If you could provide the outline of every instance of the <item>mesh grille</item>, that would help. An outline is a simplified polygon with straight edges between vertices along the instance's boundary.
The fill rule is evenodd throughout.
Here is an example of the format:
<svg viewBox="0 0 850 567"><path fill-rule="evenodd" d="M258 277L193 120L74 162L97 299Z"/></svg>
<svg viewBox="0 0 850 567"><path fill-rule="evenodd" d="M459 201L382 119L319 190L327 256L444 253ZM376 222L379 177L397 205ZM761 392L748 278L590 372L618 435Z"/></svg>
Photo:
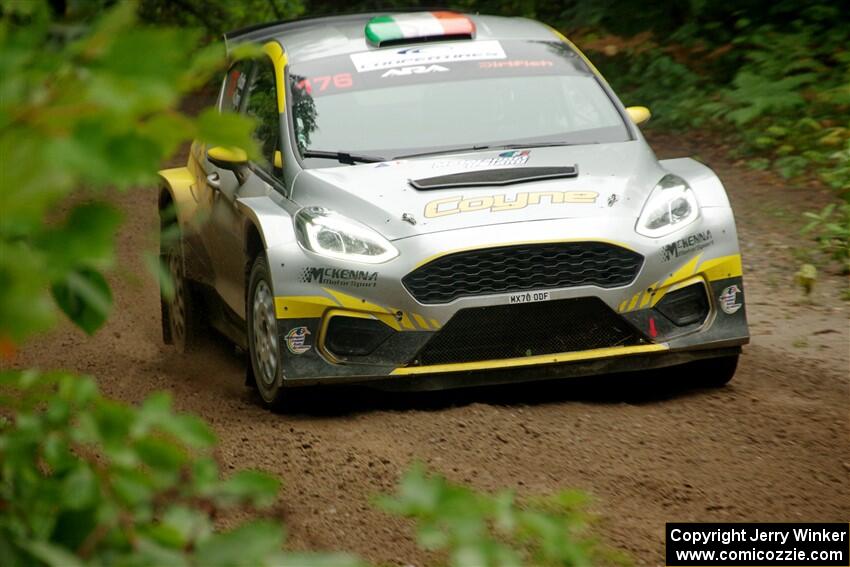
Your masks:
<svg viewBox="0 0 850 567"><path fill-rule="evenodd" d="M415 359L415 364L426 365L512 358L638 344L643 340L641 334L615 313L597 297L586 297L524 304L489 306L462 309L429 341Z"/></svg>
<svg viewBox="0 0 850 567"><path fill-rule="evenodd" d="M427 304L444 303L463 297L500 293L594 285L605 288L627 285L633 281L643 264L643 256L623 248L602 242L563 242L499 247L466 251L444 256L417 269L403 278L404 287L420 302Z"/></svg>

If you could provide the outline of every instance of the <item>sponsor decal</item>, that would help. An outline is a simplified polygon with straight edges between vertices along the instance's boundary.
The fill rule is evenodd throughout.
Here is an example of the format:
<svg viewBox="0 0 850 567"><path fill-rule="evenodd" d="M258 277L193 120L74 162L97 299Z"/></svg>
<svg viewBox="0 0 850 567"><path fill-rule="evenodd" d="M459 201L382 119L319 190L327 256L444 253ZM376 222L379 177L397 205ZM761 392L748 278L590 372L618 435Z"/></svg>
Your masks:
<svg viewBox="0 0 850 567"><path fill-rule="evenodd" d="M662 261L666 262L689 254L693 252L701 250L713 244L713 238L710 230L704 231L689 235L663 246L661 252Z"/></svg>
<svg viewBox="0 0 850 567"><path fill-rule="evenodd" d="M347 89L353 87L353 79L351 73L340 73L332 75L327 75L311 77L302 79L295 83L295 88L304 91L308 94L312 94L315 92L322 92L329 90Z"/></svg>
<svg viewBox="0 0 850 567"><path fill-rule="evenodd" d="M718 298L721 308L725 313L730 315L735 313L742 307L742 303L738 301L738 295L743 293L742 292L738 285L733 285L726 287L722 292Z"/></svg>
<svg viewBox="0 0 850 567"><path fill-rule="evenodd" d="M382 78L397 76L409 76L415 74L422 74L444 72L450 72L449 68L436 64L434 65L422 65L398 68L390 69L381 75Z"/></svg>
<svg viewBox="0 0 850 567"><path fill-rule="evenodd" d="M506 194L482 196L478 195L471 197L456 196L437 199L426 204L424 214L425 218L435 218L462 213L480 211L498 212L523 209L529 206L540 205L546 203L553 205L562 204L591 204L596 202L599 193L589 191L541 191L537 192L520 192L510 197Z"/></svg>
<svg viewBox="0 0 850 567"><path fill-rule="evenodd" d="M506 55L499 41L493 40L462 43L456 43L405 48L399 49L385 49L351 54L350 56L357 72L367 72L414 65L430 65L466 61L505 59Z"/></svg>
<svg viewBox="0 0 850 567"><path fill-rule="evenodd" d="M546 291L540 291L536 292L529 292L513 294L509 295L509 303L512 304L546 301L550 300L550 292Z"/></svg>
<svg viewBox="0 0 850 567"><path fill-rule="evenodd" d="M550 67L554 66L554 62L550 60L509 60L505 61L484 61L479 63L479 68L522 68L545 67Z"/></svg>
<svg viewBox="0 0 850 567"><path fill-rule="evenodd" d="M302 273L301 283L317 283L325 285L329 285L353 287L373 287L377 284L378 276L378 272L335 268L319 267L305 267Z"/></svg>
<svg viewBox="0 0 850 567"><path fill-rule="evenodd" d="M406 160L393 160L389 161L386 161L377 163L374 167L377 168L381 168L399 165L400 164L405 163Z"/></svg>
<svg viewBox="0 0 850 567"><path fill-rule="evenodd" d="M432 168L438 168L457 167L469 169L491 167L524 165L528 160L530 156L530 151L526 150L512 150L499 153L496 157L464 159L460 160L455 159L451 160L437 160L432 163Z"/></svg>
<svg viewBox="0 0 850 567"><path fill-rule="evenodd" d="M288 349L292 354L299 355L308 351L312 346L306 342L307 340L307 336L311 334L309 330L306 326L302 326L292 328L285 337L285 341Z"/></svg>

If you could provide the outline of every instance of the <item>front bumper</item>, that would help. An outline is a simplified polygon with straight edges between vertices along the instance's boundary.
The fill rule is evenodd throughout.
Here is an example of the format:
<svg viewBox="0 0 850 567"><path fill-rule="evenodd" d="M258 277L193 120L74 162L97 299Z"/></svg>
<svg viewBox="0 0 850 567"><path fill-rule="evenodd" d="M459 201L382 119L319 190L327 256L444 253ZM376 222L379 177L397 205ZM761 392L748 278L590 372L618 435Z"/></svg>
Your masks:
<svg viewBox="0 0 850 567"><path fill-rule="evenodd" d="M276 294L276 305L287 386L382 380L382 387L416 387L426 383L438 388L517 380L525 376L576 376L664 366L730 353L748 341L740 255L731 211L727 208L705 208L701 219L683 231L665 239L648 239L633 233L633 219L577 219L521 223L522 242L575 241L574 234L593 234L582 242L608 242L641 254L645 261L631 284L608 288L589 285L548 290L548 302L597 298L628 332L629 337L608 346L572 347L562 352L535 353L532 348L518 356L439 362L419 360L424 348L438 339L445 326L462 310L508 305L511 292L459 298L447 303L425 304L418 302L401 283L404 276L440 255L457 250L460 241L465 249L488 248L513 244L498 237L503 227L484 227L424 235L396 241L401 256L385 265L353 266L323 258L294 246L269 251ZM389 330L376 347L365 354L341 354L328 347L333 319L369 321ZM678 326L660 312L665 297L692 286L703 286L707 313L696 322ZM703 234L698 246L671 246L693 234ZM529 322L524 320L518 334L529 328Z"/></svg>

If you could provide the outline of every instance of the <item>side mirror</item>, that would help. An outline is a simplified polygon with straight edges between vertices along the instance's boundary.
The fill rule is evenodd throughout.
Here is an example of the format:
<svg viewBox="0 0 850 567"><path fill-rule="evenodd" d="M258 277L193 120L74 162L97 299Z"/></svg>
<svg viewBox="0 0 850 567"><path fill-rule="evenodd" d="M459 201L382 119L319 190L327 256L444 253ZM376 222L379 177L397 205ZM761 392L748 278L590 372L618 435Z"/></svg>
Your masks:
<svg viewBox="0 0 850 567"><path fill-rule="evenodd" d="M626 108L626 111L631 119L635 124L641 124L649 120L651 116L651 112L647 107L641 106L631 106Z"/></svg>
<svg viewBox="0 0 850 567"><path fill-rule="evenodd" d="M207 150L207 159L215 166L221 169L235 171L247 165L248 161L248 157L246 152L239 148L229 148L220 146L216 146Z"/></svg>

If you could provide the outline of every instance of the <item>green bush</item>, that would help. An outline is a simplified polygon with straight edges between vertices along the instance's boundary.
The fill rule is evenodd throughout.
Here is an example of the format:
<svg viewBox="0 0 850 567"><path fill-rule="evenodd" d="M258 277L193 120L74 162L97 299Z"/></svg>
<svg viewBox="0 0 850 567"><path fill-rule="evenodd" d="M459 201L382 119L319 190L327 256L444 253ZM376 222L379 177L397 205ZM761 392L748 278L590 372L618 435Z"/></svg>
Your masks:
<svg viewBox="0 0 850 567"><path fill-rule="evenodd" d="M418 542L424 549L447 551L450 565L485 567L493 566L506 567L525 565L575 567L596 565L600 563L625 565L629 563L625 555L614 552L602 546L588 534L588 517L585 511L587 497L579 491L565 491L547 498L539 498L523 504L518 503L512 491L501 491L493 495L483 494L449 482L441 476L427 473L421 466L414 466L403 478L396 495L382 498L377 502L384 510L416 520Z"/></svg>
<svg viewBox="0 0 850 567"><path fill-rule="evenodd" d="M12 373L0 374L5 406L16 409L15 418L0 425L0 564L6 566L43 564L55 566L126 564L141 565L212 565L281 563L282 526L274 522L257 520L227 532L214 532L212 520L220 510L239 505L261 508L275 502L279 481L256 471L240 471L223 480L211 453L215 439L208 426L196 417L173 413L168 395L152 395L137 408L103 399L91 378L64 374ZM238 546L231 544L234 538L241 540Z"/></svg>
<svg viewBox="0 0 850 567"><path fill-rule="evenodd" d="M846 275L850 274L850 203L843 203L839 205L833 204L828 205L818 212L807 212L803 215L809 221L802 230L802 234L811 236L817 244L817 248L821 254L834 261L841 267L842 274Z"/></svg>

